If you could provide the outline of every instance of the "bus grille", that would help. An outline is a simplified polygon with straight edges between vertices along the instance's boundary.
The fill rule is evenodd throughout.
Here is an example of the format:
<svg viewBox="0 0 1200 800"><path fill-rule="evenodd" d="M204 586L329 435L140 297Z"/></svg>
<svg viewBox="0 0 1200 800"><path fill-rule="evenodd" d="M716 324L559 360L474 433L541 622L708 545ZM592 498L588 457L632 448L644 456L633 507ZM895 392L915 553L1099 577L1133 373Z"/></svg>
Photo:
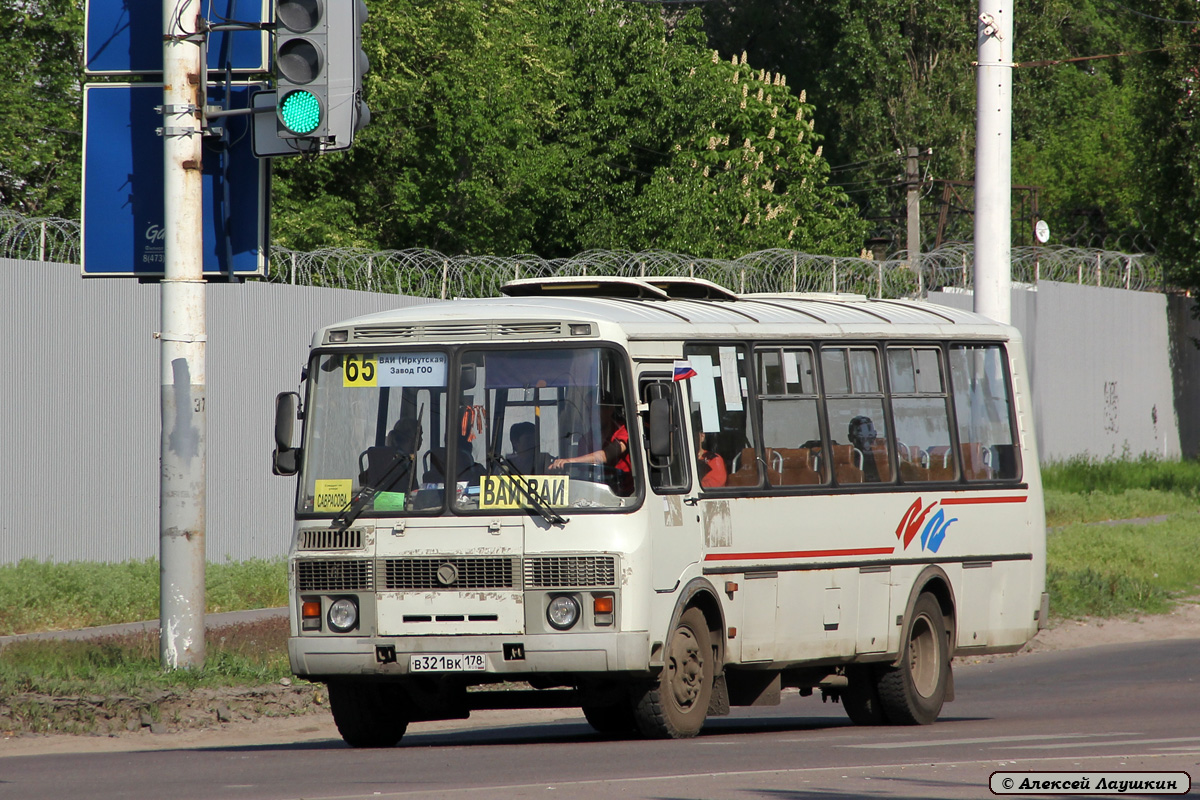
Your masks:
<svg viewBox="0 0 1200 800"><path fill-rule="evenodd" d="M382 572L381 590L438 590L453 591L487 589L519 589L520 568L519 557L461 557L394 558L381 560Z"/></svg>
<svg viewBox="0 0 1200 800"><path fill-rule="evenodd" d="M361 549L363 545L363 529L349 529L342 531L326 528L301 530L299 537L298 549L302 551L317 550L354 550Z"/></svg>
<svg viewBox="0 0 1200 800"><path fill-rule="evenodd" d="M298 591L306 592L372 591L374 587L372 568L372 561L368 559L340 560L317 560L300 560L296 562Z"/></svg>
<svg viewBox="0 0 1200 800"><path fill-rule="evenodd" d="M530 589L576 587L614 587L616 583L616 559L612 556L544 556L527 558L525 562L525 586Z"/></svg>

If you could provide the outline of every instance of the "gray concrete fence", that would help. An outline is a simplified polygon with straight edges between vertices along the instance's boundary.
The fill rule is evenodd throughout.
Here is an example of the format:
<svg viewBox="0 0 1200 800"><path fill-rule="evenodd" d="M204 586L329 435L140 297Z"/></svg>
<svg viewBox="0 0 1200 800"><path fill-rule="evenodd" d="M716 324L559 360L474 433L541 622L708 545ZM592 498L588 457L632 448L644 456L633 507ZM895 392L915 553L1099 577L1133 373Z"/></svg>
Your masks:
<svg viewBox="0 0 1200 800"><path fill-rule="evenodd" d="M154 335L159 326L159 288L130 279L81 279L78 266L0 259L0 333L7 344L0 379L0 483L5 501L0 518L0 565L23 559L109 561L154 557L158 553L159 355ZM1198 454L1200 425L1192 412L1200 394L1200 352L1194 346L1200 327L1191 317L1191 300L1156 294L1042 281L1035 290L1013 289L1014 320L1029 342L1037 430L1042 458L1063 459L1080 453L1103 457L1150 453L1167 458ZM338 319L425 301L393 295L252 282L208 287L208 395L207 550L210 561L279 557L287 551L295 481L270 475L273 399L276 392L296 388L314 328ZM930 301L970 308L970 294L932 295Z"/></svg>

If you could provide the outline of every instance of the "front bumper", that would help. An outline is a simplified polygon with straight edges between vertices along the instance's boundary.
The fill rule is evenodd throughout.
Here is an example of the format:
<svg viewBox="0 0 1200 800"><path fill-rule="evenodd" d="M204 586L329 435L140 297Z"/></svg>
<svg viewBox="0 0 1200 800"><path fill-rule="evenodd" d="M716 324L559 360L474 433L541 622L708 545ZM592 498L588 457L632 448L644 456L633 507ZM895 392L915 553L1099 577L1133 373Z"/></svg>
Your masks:
<svg viewBox="0 0 1200 800"><path fill-rule="evenodd" d="M413 673L432 676L452 676L470 683L493 682L498 674L507 680L518 680L523 676L552 673L646 673L650 671L650 640L647 632L585 633L521 635L395 637L313 636L291 637L288 643L292 672L298 676L315 679L343 676L405 676L410 674L410 656L416 654L483 654L487 668L478 671Z"/></svg>

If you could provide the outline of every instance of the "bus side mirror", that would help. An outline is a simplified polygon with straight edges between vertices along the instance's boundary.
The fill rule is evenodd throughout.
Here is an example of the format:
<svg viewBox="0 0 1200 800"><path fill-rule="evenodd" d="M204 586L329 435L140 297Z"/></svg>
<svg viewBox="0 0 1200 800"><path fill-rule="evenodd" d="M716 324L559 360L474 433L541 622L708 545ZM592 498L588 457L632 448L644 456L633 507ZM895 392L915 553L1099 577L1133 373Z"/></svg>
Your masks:
<svg viewBox="0 0 1200 800"><path fill-rule="evenodd" d="M672 411L672 405L668 397L654 397L649 404L649 445L651 465L660 468L669 463L672 452L672 434L675 428Z"/></svg>
<svg viewBox="0 0 1200 800"><path fill-rule="evenodd" d="M298 471L299 449L292 446L293 427L297 417L299 395L295 392L285 392L277 395L275 406L275 449L273 453L273 474L286 476L293 475Z"/></svg>
<svg viewBox="0 0 1200 800"><path fill-rule="evenodd" d="M474 389L477 383L476 370L476 365L472 364L462 364L460 371L460 391L468 391Z"/></svg>

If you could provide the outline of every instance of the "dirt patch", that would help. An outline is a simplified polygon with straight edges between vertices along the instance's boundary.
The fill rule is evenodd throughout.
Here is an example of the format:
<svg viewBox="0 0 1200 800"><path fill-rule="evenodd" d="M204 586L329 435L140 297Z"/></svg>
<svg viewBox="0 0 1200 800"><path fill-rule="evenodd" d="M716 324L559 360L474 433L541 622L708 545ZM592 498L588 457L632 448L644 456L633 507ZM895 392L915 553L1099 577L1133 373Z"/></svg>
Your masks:
<svg viewBox="0 0 1200 800"><path fill-rule="evenodd" d="M156 691L141 697L118 695L55 696L32 693L13 694L0 708L0 730L6 738L22 735L52 734L121 735L145 730L155 734L184 730L213 728L266 718L291 717L325 710L324 686L288 681L287 685L272 685L255 687Z"/></svg>

